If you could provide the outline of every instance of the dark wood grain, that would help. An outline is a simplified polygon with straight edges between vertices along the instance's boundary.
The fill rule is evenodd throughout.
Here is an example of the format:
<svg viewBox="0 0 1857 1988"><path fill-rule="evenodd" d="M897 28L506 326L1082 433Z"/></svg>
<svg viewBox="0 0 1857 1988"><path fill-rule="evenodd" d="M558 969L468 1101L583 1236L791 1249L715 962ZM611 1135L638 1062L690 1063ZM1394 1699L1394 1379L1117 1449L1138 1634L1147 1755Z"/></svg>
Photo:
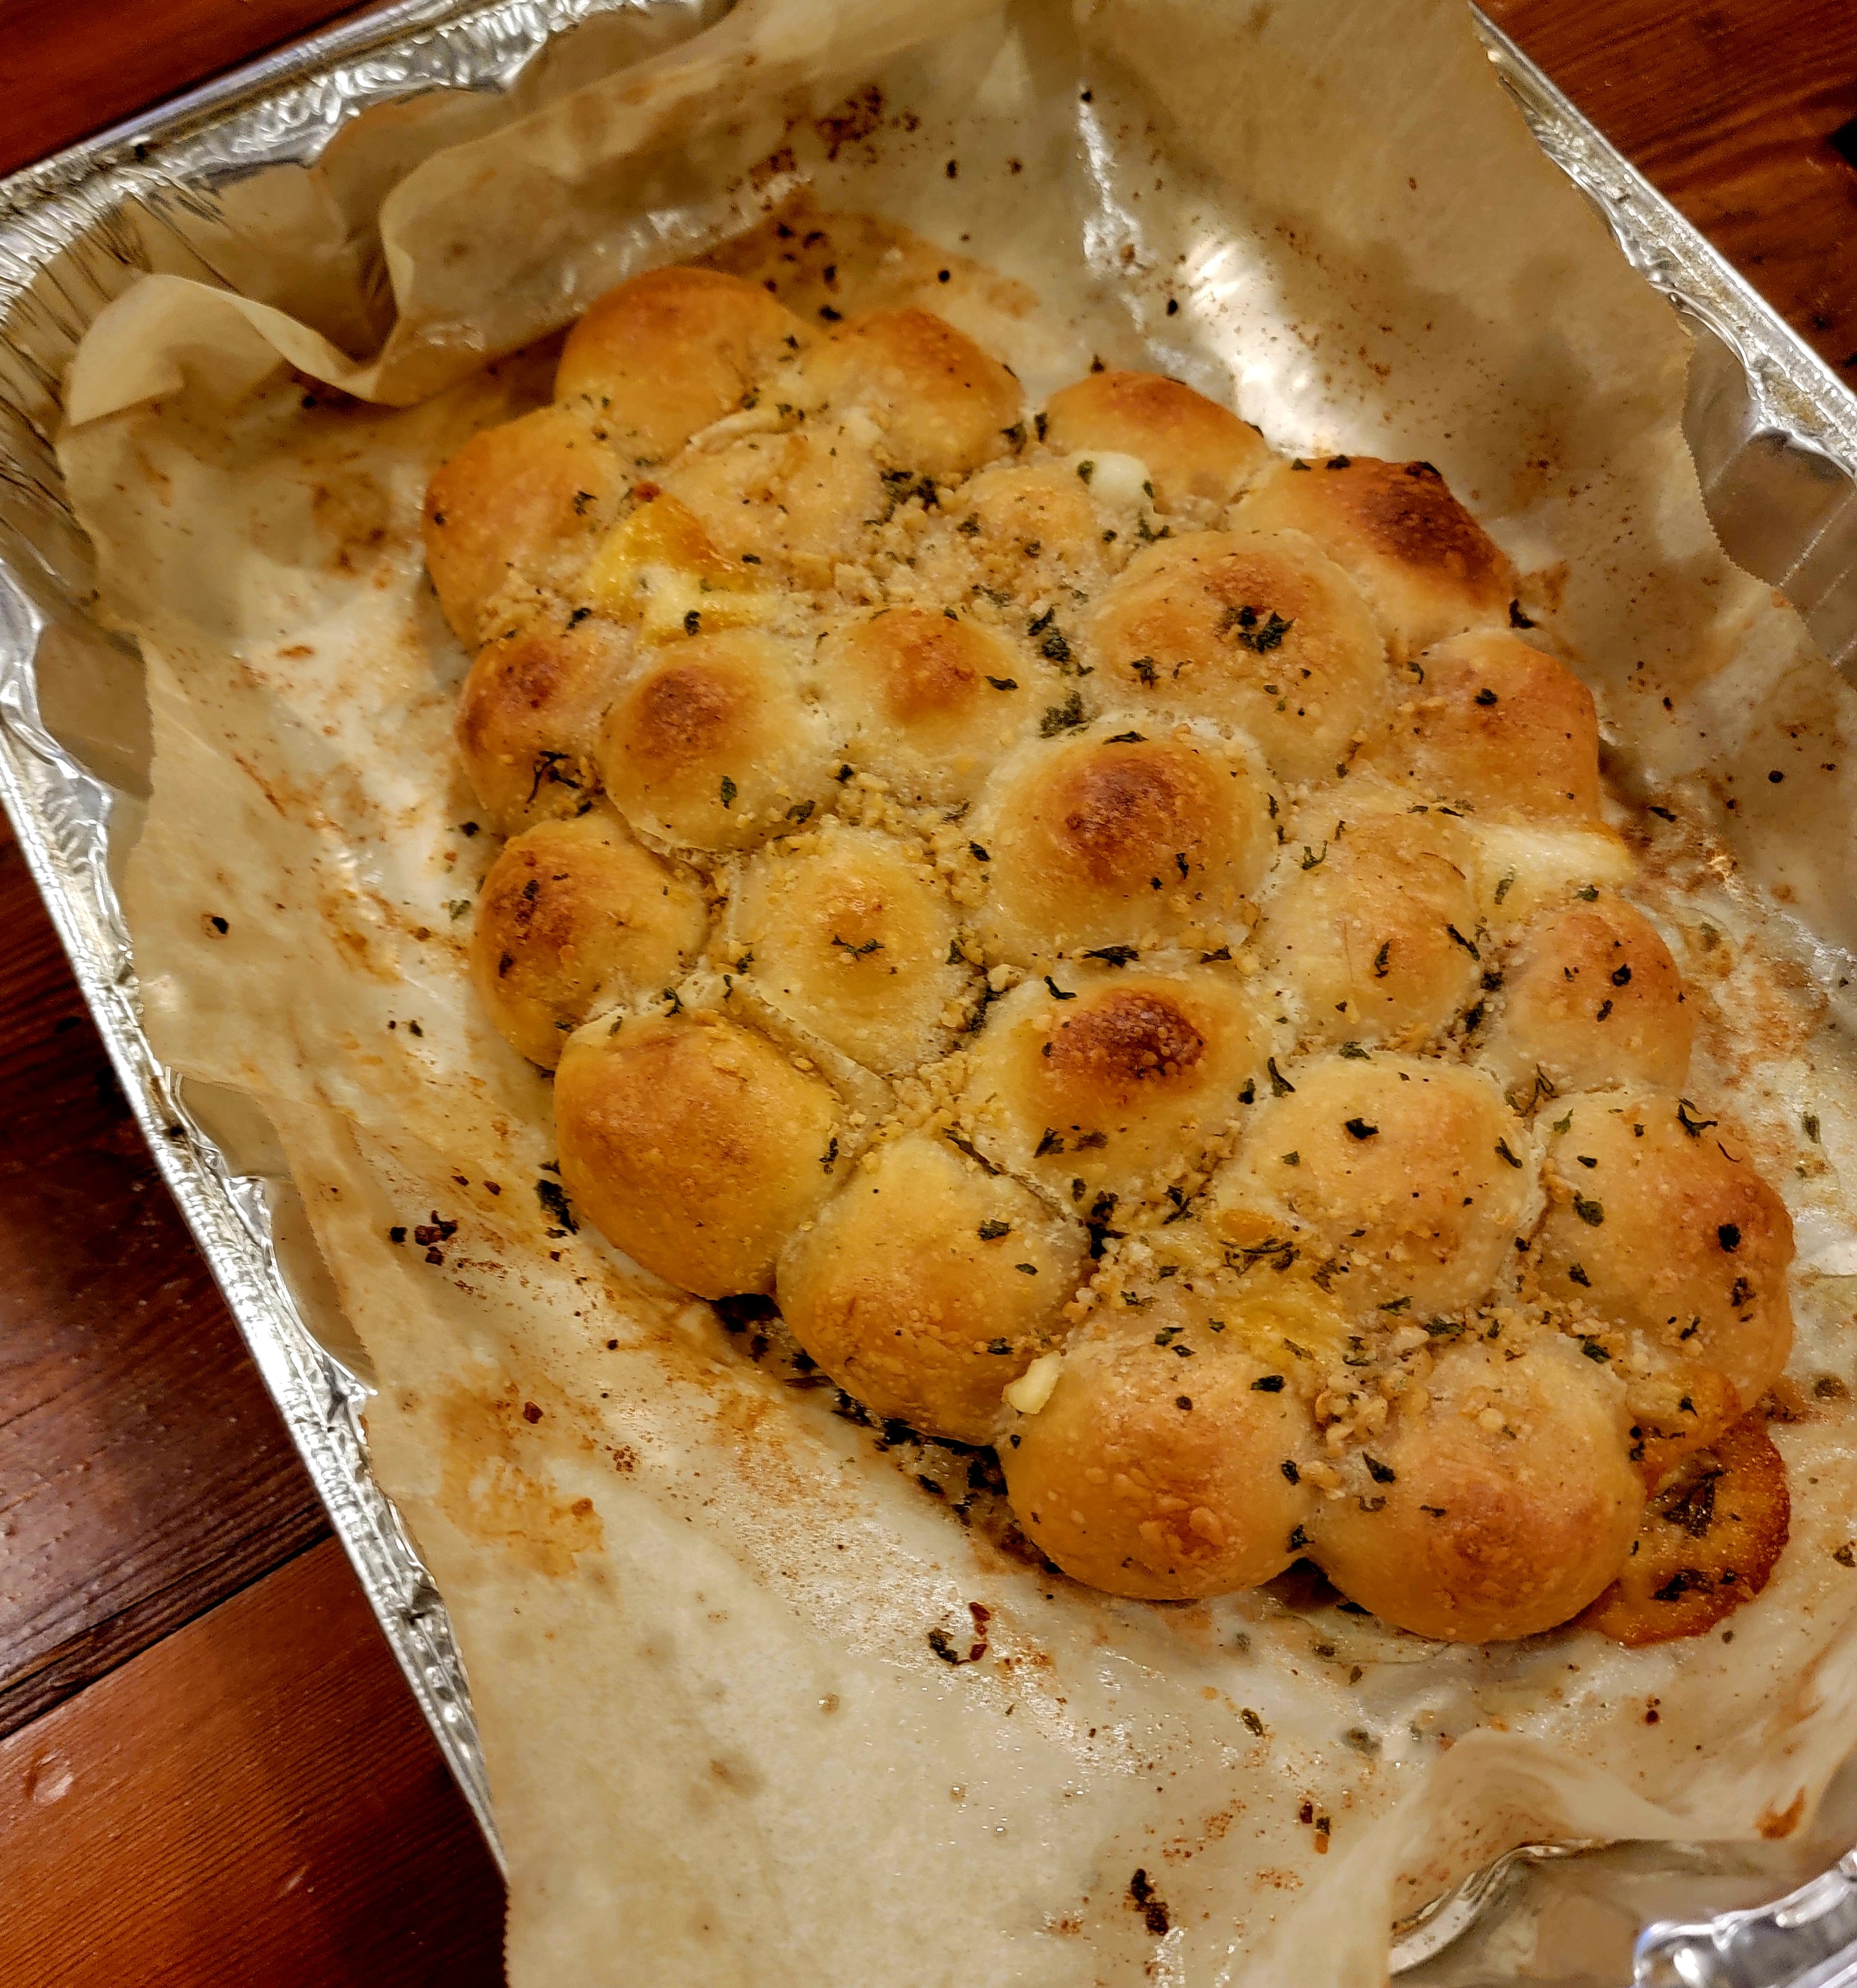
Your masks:
<svg viewBox="0 0 1857 1988"><path fill-rule="evenodd" d="M121 1094L15 844L0 832L0 1733L10 1729L323 1535L321 1510L205 1266L161 1183Z"/></svg>
<svg viewBox="0 0 1857 1988"><path fill-rule="evenodd" d="M355 9L350 0L159 0L145 5L126 0L0 0L0 99L8 107L0 125L0 172L10 172Z"/></svg>
<svg viewBox="0 0 1857 1988"><path fill-rule="evenodd" d="M9 1988L490 1988L502 1980L500 1881L333 1541L317 1546L0 1745L0 1980Z"/></svg>
<svg viewBox="0 0 1857 1988"><path fill-rule="evenodd" d="M1857 119L1857 3L1842 0L1482 0L1486 12L1511 34L1601 129L1720 248L1853 386L1857 386L1857 164L1834 140Z"/></svg>

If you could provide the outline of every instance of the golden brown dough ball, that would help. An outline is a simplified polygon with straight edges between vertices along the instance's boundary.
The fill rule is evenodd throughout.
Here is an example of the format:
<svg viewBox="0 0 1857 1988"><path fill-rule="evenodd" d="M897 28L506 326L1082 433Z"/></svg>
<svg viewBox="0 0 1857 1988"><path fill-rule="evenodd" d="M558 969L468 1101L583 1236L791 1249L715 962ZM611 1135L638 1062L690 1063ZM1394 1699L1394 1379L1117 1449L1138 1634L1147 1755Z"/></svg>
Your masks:
<svg viewBox="0 0 1857 1988"><path fill-rule="evenodd" d="M661 462L676 453L699 430L739 408L762 374L801 347L805 327L761 287L732 276L696 269L668 268L650 271L622 283L596 301L573 327L564 345L554 384L556 401L580 401L608 428L616 448L640 464Z"/></svg>
<svg viewBox="0 0 1857 1988"><path fill-rule="evenodd" d="M701 948L709 918L703 894L688 874L638 845L616 816L600 807L574 819L543 823L511 840L491 868L479 896L470 948L472 976L480 1000L499 1030L519 1052L547 1068L558 1062L566 1038L594 1009L656 992L682 979Z"/></svg>
<svg viewBox="0 0 1857 1988"><path fill-rule="evenodd" d="M1224 1131L1237 1111L1240 1087L1260 1074L1267 1046L1259 1019L1230 972L1208 967L1117 969L1074 962L1023 984L993 1006L972 1054L966 1094L979 1144L991 1158L1087 1209L1101 1191L1126 1199L1154 1195L1191 1166L1204 1144Z"/></svg>
<svg viewBox="0 0 1857 1988"><path fill-rule="evenodd" d="M1261 965L1297 995L1302 1039L1416 1046L1439 1030L1473 1000L1482 978L1473 846L1457 823L1434 813L1341 812L1341 796L1331 796L1330 812L1305 811L1287 842L1257 936Z"/></svg>
<svg viewBox="0 0 1857 1988"><path fill-rule="evenodd" d="M884 429L888 458L898 466L943 482L965 476L1010 448L1006 431L1020 418L1021 394L1012 374L956 328L929 311L908 307L874 311L851 320L810 349L800 363L806 384L837 415L860 407Z"/></svg>
<svg viewBox="0 0 1857 1988"><path fill-rule="evenodd" d="M1214 1231L1243 1245L1256 1241L1258 1223L1284 1211L1301 1253L1317 1253L1337 1264L1334 1293L1352 1310L1405 1300L1414 1318L1462 1311L1480 1301L1510 1258L1531 1195L1532 1170L1523 1128L1487 1076L1465 1067L1383 1052L1314 1058L1274 1077L1274 1095L1260 1098L1246 1117L1240 1151L1215 1177L1206 1221Z"/></svg>
<svg viewBox="0 0 1857 1988"><path fill-rule="evenodd" d="M1437 800L1493 816L1566 822L1597 821L1599 800L1598 722L1591 693L1564 664L1509 633L1497 631L1462 636L1428 651L1419 661L1425 681L1402 703L1364 756L1371 765Z"/></svg>
<svg viewBox="0 0 1857 1988"><path fill-rule="evenodd" d="M552 406L479 432L435 473L428 488L422 519L422 537L428 570L448 625L466 644L481 644L504 617L530 619L538 610L538 596L567 589L600 542L625 492L626 481L619 458L580 411Z"/></svg>
<svg viewBox="0 0 1857 1988"><path fill-rule="evenodd" d="M794 850L764 850L747 867L732 913L730 949L739 944L751 986L780 1013L869 1070L888 1074L915 1067L944 1050L969 975L954 951L959 926L945 889L918 847L877 831L830 825Z"/></svg>
<svg viewBox="0 0 1857 1988"><path fill-rule="evenodd" d="M1452 494L1442 476L1429 464L1339 456L1324 461L1280 465L1263 477L1242 501L1236 522L1244 530L1305 532L1360 585L1398 659L1412 655L1465 629L1504 619L1515 591L1514 573L1507 557Z"/></svg>
<svg viewBox="0 0 1857 1988"><path fill-rule="evenodd" d="M747 631L690 638L661 650L628 680L607 715L597 750L608 793L634 829L671 844L715 851L753 847L828 791L834 766L820 718L800 695L795 661L775 641Z"/></svg>
<svg viewBox="0 0 1857 1988"><path fill-rule="evenodd" d="M834 564L856 557L863 546L866 528L884 515L886 501L879 472L868 448L844 428L822 423L784 432L746 435L718 448L687 456L662 479L665 491L690 508L713 542L732 559L757 561L765 571L788 573L810 586L827 584Z"/></svg>
<svg viewBox="0 0 1857 1988"><path fill-rule="evenodd" d="M1664 1093L1642 1090L1579 1096L1541 1107L1554 1136L1549 1150L1550 1209L1534 1247L1544 1292L1564 1302L1581 1301L1605 1319L1640 1330L1670 1353L1727 1376L1744 1406L1756 1404L1784 1368L1793 1333L1786 1275L1794 1249L1791 1221L1781 1199L1756 1171L1746 1138L1732 1121Z"/></svg>
<svg viewBox="0 0 1857 1988"><path fill-rule="evenodd" d="M890 783L904 798L947 805L969 799L1031 719L1033 708L1030 676L1019 654L989 628L935 608L899 607L851 620L834 632L818 651L818 674L825 701L842 726L847 752L855 762Z"/></svg>
<svg viewBox="0 0 1857 1988"><path fill-rule="evenodd" d="M776 1292L785 1319L801 1345L840 1385L880 1416L899 1419L925 1434L969 1442L991 1442L1005 1414L1001 1392L1062 1334L1061 1313L1087 1265L1086 1232L1081 1224L1053 1215L1031 1192L1002 1175L990 1176L939 1138L916 1133L876 1149L874 1166L857 1168L815 1222L790 1239L780 1258Z"/></svg>
<svg viewBox="0 0 1857 1988"><path fill-rule="evenodd" d="M1205 1297L1162 1286L1151 1306L1114 1312L1079 1329L1066 1349L1054 1388L1037 1413L1014 1417L1000 1452L1015 1515L1030 1539L1072 1577L1111 1593L1159 1601L1203 1597L1251 1587L1280 1572L1306 1550L1304 1529L1313 1516L1315 1497L1294 1469L1311 1442L1307 1408L1225 1310L1215 1330Z"/></svg>
<svg viewBox="0 0 1857 1988"><path fill-rule="evenodd" d="M1612 1084L1641 1084L1674 1091L1686 1075L1694 1031L1694 1012L1685 999L1682 977L1666 944L1642 912L1615 897L1552 912L1527 929L1504 971L1504 1004L1483 1046L1481 1059L1496 1073L1512 1099L1531 1100L1537 1089L1537 1073L1558 1091L1594 1090Z"/></svg>
<svg viewBox="0 0 1857 1988"><path fill-rule="evenodd" d="M1266 781L1249 753L1207 729L1142 717L1121 712L1053 740L1032 740L1001 768L970 820L974 837L988 850L990 893L977 918L988 958L1019 963L1104 948L1141 951L1186 939L1206 951L1243 941L1250 901L1274 850Z"/></svg>
<svg viewBox="0 0 1857 1988"><path fill-rule="evenodd" d="M473 789L496 827L508 832L536 821L582 812L600 789L592 752L601 719L631 658L630 643L608 624L589 620L571 627L533 628L494 637L477 655L460 698L456 729L461 754Z"/></svg>
<svg viewBox="0 0 1857 1988"><path fill-rule="evenodd" d="M608 1240L653 1273L706 1298L770 1290L778 1252L790 1233L817 1213L849 1168L840 1150L841 1111L832 1090L758 1032L701 1010L665 1018L626 1016L616 1028L600 1019L570 1039L556 1078L556 1117L562 1179L575 1206Z"/></svg>
<svg viewBox="0 0 1857 1988"><path fill-rule="evenodd" d="M1393 687L1381 638L1364 602L1348 576L1301 533L1194 532L1142 552L1099 600L1088 629L1090 650L1106 684L1105 695L1206 716L1248 732L1280 775L1294 780L1329 780L1350 756L1351 742L1389 702Z"/></svg>
<svg viewBox="0 0 1857 1988"><path fill-rule="evenodd" d="M1150 373L1110 370L1088 375L1055 394L1047 404L1045 440L1060 451L1110 451L1138 458L1148 468L1159 508L1172 511L1188 497L1223 505L1235 496L1245 482L1272 459L1259 431L1227 409L1179 382Z"/></svg>
<svg viewBox="0 0 1857 1988"><path fill-rule="evenodd" d="M1422 1407L1402 1400L1390 1425L1367 1449L1378 1469L1361 1469L1348 1495L1322 1501L1310 1526L1317 1560L1343 1593L1386 1621L1421 1635L1463 1642L1503 1640L1538 1633L1569 1619L1605 1588L1625 1562L1644 1506L1644 1486L1628 1458L1629 1421L1622 1388L1568 1340L1549 1332L1522 1351L1477 1339L1453 1347L1439 1359Z"/></svg>

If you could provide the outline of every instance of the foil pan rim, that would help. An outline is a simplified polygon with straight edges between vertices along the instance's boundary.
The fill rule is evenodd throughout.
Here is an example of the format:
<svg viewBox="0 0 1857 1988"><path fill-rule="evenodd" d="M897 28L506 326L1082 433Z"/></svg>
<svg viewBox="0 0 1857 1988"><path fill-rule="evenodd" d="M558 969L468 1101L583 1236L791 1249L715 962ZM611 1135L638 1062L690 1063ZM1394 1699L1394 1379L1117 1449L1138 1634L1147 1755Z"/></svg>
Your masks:
<svg viewBox="0 0 1857 1988"><path fill-rule="evenodd" d="M1702 234L1625 158L1507 35L1473 4L1470 12L1490 59L1544 153L1578 188L1605 223L1628 262L1685 316L1707 326L1740 359L1754 402L1769 424L1797 445L1813 447L1848 473L1857 476L1857 390L1854 390Z"/></svg>
<svg viewBox="0 0 1857 1988"><path fill-rule="evenodd" d="M0 547L0 797L144 1136L214 1274L446 1763L506 1872L463 1665L439 1591L371 1470L361 1417L372 1389L315 1339L296 1306L273 1242L266 1181L238 1172L188 1111L177 1075L157 1060L144 1030L131 945L108 865L108 833L118 796L56 740L40 715L34 662L49 618L35 599L44 579L9 547ZM648 0L398 0L376 13L308 36L0 181L0 347L28 291L64 248L137 192L201 173L225 179L273 164L313 163L350 117L434 87L506 92L555 36L598 15L652 8ZM1734 354L1763 428L1857 478L1857 394L1598 131L1507 35L1471 7L1489 57L1544 151L1595 206L1632 265L1684 316L1706 327ZM1634 1981L1695 1988L1798 1987L1855 1980L1845 1943L1857 1929L1857 1851L1785 1898L1694 1924L1653 1923L1638 1939ZM1500 1895L1502 1875L1527 1861L1569 1854L1575 1846L1526 1845L1416 1915L1392 1952L1395 1974L1437 1952ZM0 434L0 478L62 512L56 488ZM1778 1945L1788 1944L1784 1976L1770 1972ZM47 425L26 417L47 446Z"/></svg>

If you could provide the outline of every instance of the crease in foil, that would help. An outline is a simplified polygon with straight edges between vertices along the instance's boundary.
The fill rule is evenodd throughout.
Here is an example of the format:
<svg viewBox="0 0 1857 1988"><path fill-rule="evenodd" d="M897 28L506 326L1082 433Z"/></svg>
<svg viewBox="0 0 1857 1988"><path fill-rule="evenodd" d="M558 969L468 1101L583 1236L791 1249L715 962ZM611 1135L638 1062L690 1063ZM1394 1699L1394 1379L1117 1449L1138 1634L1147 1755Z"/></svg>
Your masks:
<svg viewBox="0 0 1857 1988"><path fill-rule="evenodd" d="M570 30L649 25L643 46L662 46L719 15L699 0L526 0L475 8L418 1L332 32L14 178L0 189L0 792L144 1133L214 1271L440 1746L492 1845L496 1843L468 1685L441 1598L371 1472L360 1419L370 1388L359 1348L331 1349L341 1332L284 1259L289 1184L282 1165L254 1162L259 1139L216 1099L193 1098L154 1057L142 1029L136 967L116 891L119 858L145 801L135 739L114 735L104 717L136 659L93 620L94 579L86 545L71 520L52 448L65 368L89 323L140 273L190 275L262 297L269 272L252 265L225 218L268 168L314 164L370 108L426 103L434 140L499 116L498 100L530 86L541 59ZM1857 654L1857 404L1832 374L1494 29L1484 40L1544 150L1598 208L1632 262L1700 333L1686 426L1716 528L1740 564L1787 591L1825 651L1847 674ZM1640 1979L1696 1984L1778 1983L1827 1960L1823 1939L1785 1946L1808 1921L1821 1933L1857 1896L1857 1875L1841 1863L1794 1901L1700 1925L1651 1929L1640 1943ZM331 253L353 258L362 303L351 321L318 326L341 350L367 351L389 305L377 243L325 211ZM1486 1871L1411 1926L1395 1966L1426 1963L1504 1890ZM36 664L53 648L83 654L84 695L66 708L42 705ZM1097 161L1106 215L1115 216L1111 170ZM1513 1851L1505 1867L1550 1851Z"/></svg>

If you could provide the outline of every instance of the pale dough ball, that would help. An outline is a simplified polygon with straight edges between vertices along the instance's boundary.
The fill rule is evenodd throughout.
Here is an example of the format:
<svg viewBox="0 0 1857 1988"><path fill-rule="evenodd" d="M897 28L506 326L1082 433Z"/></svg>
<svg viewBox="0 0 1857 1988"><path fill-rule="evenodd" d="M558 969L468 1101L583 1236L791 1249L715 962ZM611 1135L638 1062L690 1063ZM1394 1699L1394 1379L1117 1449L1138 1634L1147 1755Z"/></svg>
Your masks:
<svg viewBox="0 0 1857 1988"><path fill-rule="evenodd" d="M1484 920L1499 937L1511 938L1541 912L1575 901L1595 902L1602 890L1629 884L1636 868L1630 850L1619 833L1600 824L1575 827L1551 821L1499 822L1480 815L1465 823L1481 854L1478 866L1480 904Z"/></svg>
<svg viewBox="0 0 1857 1988"><path fill-rule="evenodd" d="M578 401L609 429L616 448L643 466L667 461L700 430L740 407L762 375L800 348L807 336L803 326L760 286L717 272L665 267L630 279L595 301L569 333L557 369L554 391L557 402Z"/></svg>
<svg viewBox="0 0 1857 1988"><path fill-rule="evenodd" d="M750 631L728 631L676 643L659 651L627 682L607 714L599 740L597 759L607 791L634 829L675 844L712 851L750 847L813 810L829 789L834 766L820 716L800 695L796 660L774 640Z"/></svg>
<svg viewBox="0 0 1857 1988"><path fill-rule="evenodd" d="M1010 448L1006 431L1020 419L1021 394L1012 374L956 328L932 313L908 307L874 311L847 322L805 353L798 369L808 388L836 415L861 407L884 430L888 458L897 465L943 483L963 477Z"/></svg>
<svg viewBox="0 0 1857 1988"><path fill-rule="evenodd" d="M567 590L611 522L628 483L617 455L597 433L597 424L579 410L551 406L478 433L435 473L428 489L422 517L422 538L428 571L448 625L467 645L483 642L504 617L526 622L543 608L543 597Z"/></svg>
<svg viewBox="0 0 1857 1988"><path fill-rule="evenodd" d="M1246 912L1275 847L1267 782L1250 752L1205 729L1122 712L1051 740L1031 740L1002 766L970 818L974 837L989 851L989 894L977 918L988 958L1020 963L1105 948L1145 950L1185 940L1206 951L1242 942L1250 931Z"/></svg>
<svg viewBox="0 0 1857 1988"><path fill-rule="evenodd" d="M1473 845L1457 823L1436 813L1341 811L1341 796L1331 796L1329 812L1304 811L1284 848L1257 937L1260 963L1274 979L1293 989L1300 1006L1299 1030L1303 1040L1420 1046L1472 1002L1482 979Z"/></svg>
<svg viewBox="0 0 1857 1988"><path fill-rule="evenodd" d="M570 816L583 810L600 789L593 752L601 719L631 659L631 643L608 623L588 620L550 630L533 627L494 637L477 654L461 695L455 728L461 756L474 790L496 827L509 832L540 820Z"/></svg>
<svg viewBox="0 0 1857 1988"><path fill-rule="evenodd" d="M1313 1516L1315 1497L1294 1469L1311 1446L1309 1415L1298 1393L1272 1381L1276 1368L1224 1315L1216 1330L1204 1296L1162 1286L1151 1306L1113 1312L1081 1328L1067 1346L1054 1391L1037 1414L1013 1417L1000 1453L1014 1513L1027 1535L1071 1577L1112 1594L1156 1600L1187 1599L1250 1588L1280 1573L1307 1549L1304 1529Z"/></svg>
<svg viewBox="0 0 1857 1988"><path fill-rule="evenodd" d="M950 598L967 594L974 585L1064 608L1062 627L1056 617L1030 638L1049 661L1067 663L1077 624L1070 618L1077 603L1066 593L1093 592L1101 580L1105 530L1087 486L1071 468L1061 464L1006 462L986 468L962 488L952 504L953 525L931 536L918 566L924 582Z"/></svg>
<svg viewBox="0 0 1857 1988"><path fill-rule="evenodd" d="M1715 1442L1745 1418L1740 1394L1726 1374L1689 1359L1686 1344L1668 1349L1635 1334L1630 1341L1623 1378L1632 1421L1631 1455L1649 1490L1656 1490L1691 1453ZM1757 1407L1752 1415L1757 1420L1763 1412Z"/></svg>
<svg viewBox="0 0 1857 1988"><path fill-rule="evenodd" d="M731 919L731 949L739 942L749 984L777 1010L866 1068L885 1075L913 1068L948 1046L949 1011L966 990L969 972L955 951L959 925L944 888L919 849L878 831L831 826L830 831L807 837L800 850L764 849L744 871Z"/></svg>
<svg viewBox="0 0 1857 1988"><path fill-rule="evenodd" d="M1023 658L996 633L970 620L932 608L900 606L845 623L829 636L817 653L817 674L824 701L837 718L851 759L890 783L903 797L948 806L970 798L997 760L1010 749L1033 716L1033 682Z"/></svg>
<svg viewBox="0 0 1857 1988"><path fill-rule="evenodd" d="M1301 1253L1333 1260L1334 1295L1352 1311L1403 1301L1412 1319L1463 1311L1481 1300L1513 1255L1533 1188L1526 1133L1488 1077L1466 1067L1385 1052L1325 1056L1290 1067L1246 1116L1240 1150L1215 1176L1206 1219L1212 1229L1242 1246L1287 1222Z"/></svg>
<svg viewBox="0 0 1857 1988"><path fill-rule="evenodd" d="M941 1139L924 1132L878 1148L874 1168L856 1169L814 1222L791 1238L780 1257L776 1293L786 1320L803 1348L839 1384L880 1417L899 1419L927 1435L979 1444L993 1442L1005 1414L1001 1391L1063 1334L1062 1310L1087 1267L1087 1233L1081 1224L1054 1215L1028 1190L1003 1175L989 1175Z"/></svg>
<svg viewBox="0 0 1857 1988"><path fill-rule="evenodd" d="M1465 1643L1505 1640L1537 1633L1570 1619L1608 1585L1625 1562L1644 1508L1644 1486L1628 1458L1629 1419L1622 1388L1564 1337L1548 1333L1522 1350L1475 1338L1449 1348L1438 1361L1419 1408L1402 1401L1388 1428L1367 1446L1378 1470L1361 1470L1346 1496L1321 1502L1311 1526L1314 1558L1344 1594L1385 1621L1422 1635Z"/></svg>
<svg viewBox="0 0 1857 1988"><path fill-rule="evenodd" d="M479 894L469 948L473 982L485 1009L511 1046L536 1063L550 1068L559 1060L567 1035L596 1009L663 990L682 978L698 955L709 923L705 895L689 874L641 847L616 816L600 807L572 820L541 823L509 841L492 867Z"/></svg>
<svg viewBox="0 0 1857 1988"><path fill-rule="evenodd" d="M1416 665L1425 671L1423 683L1409 695L1363 757L1386 776L1409 783L1429 798L1496 816L1571 823L1597 822L1599 800L1598 721L1591 692L1560 661L1504 631L1463 635L1426 652Z"/></svg>
<svg viewBox="0 0 1857 1988"><path fill-rule="evenodd" d="M1753 1407L1781 1374L1793 1336L1786 1274L1794 1253L1791 1225L1783 1202L1756 1170L1747 1141L1732 1120L1667 1094L1643 1090L1581 1096L1541 1107L1553 1134L1548 1163L1551 1204L1534 1247L1544 1292L1564 1302L1582 1302L1603 1317L1640 1330L1673 1354L1726 1376L1745 1407Z"/></svg>
<svg viewBox="0 0 1857 1988"><path fill-rule="evenodd" d="M1687 1072L1695 1026L1694 1009L1686 1001L1682 977L1666 943L1641 912L1615 896L1551 912L1527 928L1504 970L1504 1002L1480 1053L1513 1100L1531 1100L1544 1076L1554 1092L1594 1090L1615 1084L1643 1085L1671 1091L1679 1088Z"/></svg>
<svg viewBox="0 0 1857 1988"><path fill-rule="evenodd" d="M1394 689L1381 636L1349 577L1303 534L1206 532L1162 542L1141 552L1098 602L1087 628L1089 651L1110 694L1123 701L1202 715L1254 738L1274 769L1287 779L1334 779L1351 756L1352 742L1389 703Z"/></svg>
<svg viewBox="0 0 1857 1988"><path fill-rule="evenodd" d="M1504 620L1516 587L1510 561L1453 495L1439 472L1426 462L1393 463L1368 458L1338 456L1328 460L1280 465L1262 478L1242 501L1235 521L1243 529L1305 532L1356 580L1398 658L1412 656L1465 629Z"/></svg>
<svg viewBox="0 0 1857 1988"><path fill-rule="evenodd" d="M1262 1023L1229 969L1207 967L1121 969L1074 962L1019 986L991 1007L972 1056L965 1100L974 1117L976 1141L990 1157L1052 1193L1085 1205L1102 1191L1126 1199L1159 1195L1233 1119L1241 1086L1260 1075L1268 1046Z"/></svg>
<svg viewBox="0 0 1857 1988"><path fill-rule="evenodd" d="M1068 453L1100 450L1138 457L1148 469L1159 509L1172 511L1188 497L1221 505L1230 500L1246 481L1273 459L1259 431L1223 407L1177 380L1147 373L1108 369L1087 376L1056 393L1047 403L1045 439L1053 448Z"/></svg>
<svg viewBox="0 0 1857 1988"><path fill-rule="evenodd" d="M832 1090L759 1033L707 1011L621 1019L614 1033L600 1020L570 1039L556 1079L556 1118L562 1179L574 1205L608 1240L655 1274L705 1298L770 1290L779 1249L798 1225L814 1217L850 1167L840 1151L840 1107Z"/></svg>
<svg viewBox="0 0 1857 1988"><path fill-rule="evenodd" d="M866 529L885 511L883 485L869 447L844 428L823 422L780 433L748 434L716 448L687 455L661 479L664 490L687 506L726 557L758 564L768 573L791 573L809 584L824 584L837 562L855 560L865 544Z"/></svg>

